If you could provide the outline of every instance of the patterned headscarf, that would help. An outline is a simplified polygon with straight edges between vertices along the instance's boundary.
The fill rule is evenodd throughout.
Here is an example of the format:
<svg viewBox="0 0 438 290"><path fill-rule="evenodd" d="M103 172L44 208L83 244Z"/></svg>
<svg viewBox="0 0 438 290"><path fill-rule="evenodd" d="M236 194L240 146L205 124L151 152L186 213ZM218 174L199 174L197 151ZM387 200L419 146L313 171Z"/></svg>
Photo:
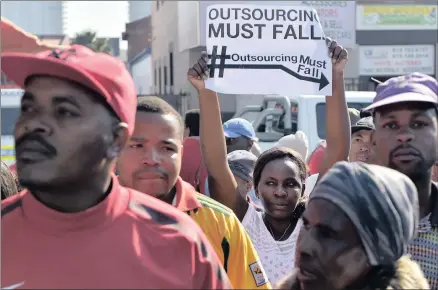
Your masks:
<svg viewBox="0 0 438 290"><path fill-rule="evenodd" d="M339 162L329 170L316 186L310 197L309 201L319 198L325 199L339 207L349 218L357 229L359 235L364 247L371 266L380 266L393 265L406 251L409 242L415 235L419 220L417 191L415 186L409 178L394 170L380 166L354 162Z"/></svg>

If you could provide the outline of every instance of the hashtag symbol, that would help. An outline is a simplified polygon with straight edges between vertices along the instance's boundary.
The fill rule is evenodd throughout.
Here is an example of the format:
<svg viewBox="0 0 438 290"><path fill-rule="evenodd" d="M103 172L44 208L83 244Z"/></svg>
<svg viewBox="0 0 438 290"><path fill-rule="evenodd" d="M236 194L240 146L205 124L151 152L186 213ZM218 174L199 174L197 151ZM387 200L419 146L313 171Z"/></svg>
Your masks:
<svg viewBox="0 0 438 290"><path fill-rule="evenodd" d="M218 50L218 46L213 46L212 54L207 56L211 59L211 64L209 65L209 69L210 73L209 77L212 78L215 76L215 70L219 68L219 78L222 78L224 74L225 64L225 60L232 58L231 57L231 56L226 54L227 46L222 46L221 53L219 56L217 52ZM215 64L217 59L219 59L220 60L219 65Z"/></svg>

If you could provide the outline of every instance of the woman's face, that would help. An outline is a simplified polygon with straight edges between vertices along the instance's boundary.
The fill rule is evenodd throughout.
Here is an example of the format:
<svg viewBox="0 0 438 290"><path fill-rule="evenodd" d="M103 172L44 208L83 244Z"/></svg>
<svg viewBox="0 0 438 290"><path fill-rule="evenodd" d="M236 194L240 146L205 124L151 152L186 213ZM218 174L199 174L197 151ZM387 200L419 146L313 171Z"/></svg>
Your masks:
<svg viewBox="0 0 438 290"><path fill-rule="evenodd" d="M298 203L304 189L304 187L300 177L299 167L294 162L288 158L284 158L271 161L265 165L261 175L260 181L257 187L257 197L261 200L265 210L265 213L273 218L273 219L282 220L290 219Z"/></svg>
<svg viewBox="0 0 438 290"><path fill-rule="evenodd" d="M343 289L359 279L368 272L368 265L366 255L356 229L353 224L349 219L337 206L330 202L323 199L315 199L310 201L303 215L303 226L300 233L297 246L297 266L299 270L298 278L302 289L306 290L313 289Z"/></svg>

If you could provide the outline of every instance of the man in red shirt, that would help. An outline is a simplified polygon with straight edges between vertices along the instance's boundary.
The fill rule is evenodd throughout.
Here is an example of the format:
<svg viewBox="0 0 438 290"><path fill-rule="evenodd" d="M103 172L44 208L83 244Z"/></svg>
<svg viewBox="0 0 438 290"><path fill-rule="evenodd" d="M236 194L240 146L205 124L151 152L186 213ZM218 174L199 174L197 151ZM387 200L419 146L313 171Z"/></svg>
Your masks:
<svg viewBox="0 0 438 290"><path fill-rule="evenodd" d="M79 289L134 289L154 288L159 289L221 289L230 287L228 279L207 239L197 226L189 217L163 202L120 185L112 172L117 158L133 131L136 111L136 96L133 81L123 63L108 55L94 52L82 46L73 46L71 50L47 52L36 54L11 53L2 55L2 70L8 77L25 90L21 103L21 112L15 128L17 171L20 182L27 190L3 201L1 205L2 222L1 261L1 288L52 289L74 288Z"/></svg>

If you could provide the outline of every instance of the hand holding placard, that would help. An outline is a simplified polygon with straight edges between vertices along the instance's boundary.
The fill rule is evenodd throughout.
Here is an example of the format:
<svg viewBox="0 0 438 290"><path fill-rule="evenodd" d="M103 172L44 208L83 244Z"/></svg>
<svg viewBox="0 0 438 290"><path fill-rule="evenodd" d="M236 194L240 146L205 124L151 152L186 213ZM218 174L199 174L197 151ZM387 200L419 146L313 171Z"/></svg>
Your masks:
<svg viewBox="0 0 438 290"><path fill-rule="evenodd" d="M327 37L326 40L328 46L329 56L332 60L332 69L333 73L344 73L345 67L348 61L348 51L340 45L338 45L337 41L331 39Z"/></svg>
<svg viewBox="0 0 438 290"><path fill-rule="evenodd" d="M207 52L203 51L201 55L200 59L194 64L192 68L189 69L187 73L187 77L189 81L195 88L198 92L203 89L205 88L205 81L208 77L209 73L208 64L207 66L208 61L208 57Z"/></svg>
<svg viewBox="0 0 438 290"><path fill-rule="evenodd" d="M209 59L209 78L205 83L205 87L220 93L233 94L260 94L301 95L305 94L332 95L332 63L327 53L327 44L316 11L312 8L301 6L280 6L233 4L208 5L206 13L207 17L206 42Z"/></svg>

